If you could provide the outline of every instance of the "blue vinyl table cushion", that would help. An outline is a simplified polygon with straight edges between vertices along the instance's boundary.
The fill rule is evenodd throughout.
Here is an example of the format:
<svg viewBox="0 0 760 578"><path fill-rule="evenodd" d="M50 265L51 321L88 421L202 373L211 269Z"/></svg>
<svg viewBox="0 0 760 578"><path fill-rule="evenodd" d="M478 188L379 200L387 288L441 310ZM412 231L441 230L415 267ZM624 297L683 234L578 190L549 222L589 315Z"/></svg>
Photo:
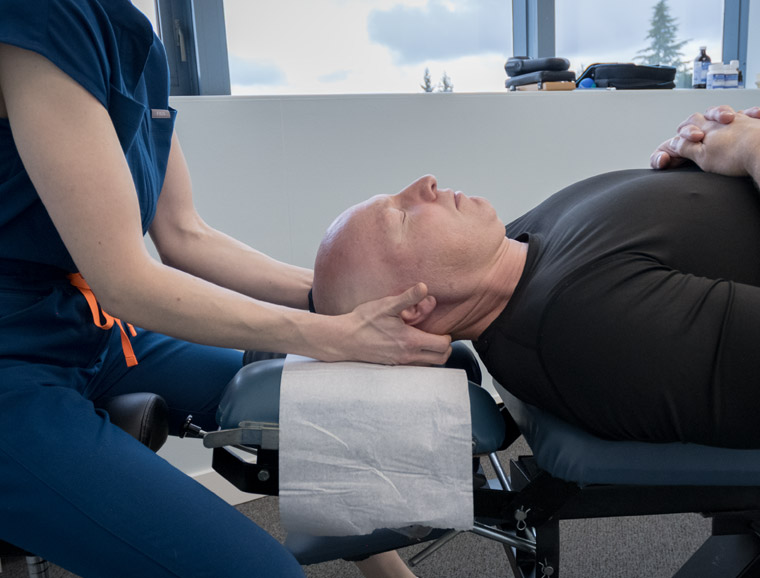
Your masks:
<svg viewBox="0 0 760 578"><path fill-rule="evenodd" d="M494 382L497 391L532 449L538 466L555 477L584 486L594 484L645 485L753 486L760 486L760 449L731 449L684 443L652 443L632 441L611 441L598 438L514 397L499 384Z"/></svg>

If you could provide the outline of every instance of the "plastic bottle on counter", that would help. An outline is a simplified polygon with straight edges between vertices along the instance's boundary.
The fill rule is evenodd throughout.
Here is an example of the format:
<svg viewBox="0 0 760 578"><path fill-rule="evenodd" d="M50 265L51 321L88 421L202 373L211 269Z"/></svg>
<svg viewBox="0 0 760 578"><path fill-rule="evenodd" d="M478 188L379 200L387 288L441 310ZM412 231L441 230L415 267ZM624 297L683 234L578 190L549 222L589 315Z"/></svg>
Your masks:
<svg viewBox="0 0 760 578"><path fill-rule="evenodd" d="M725 65L724 74L725 72L724 81L724 88L729 89L735 89L739 87L739 78L738 61L731 61L729 65Z"/></svg>
<svg viewBox="0 0 760 578"><path fill-rule="evenodd" d="M709 65L706 82L706 88L710 90L717 89L725 89L725 71L723 63L713 63Z"/></svg>
<svg viewBox="0 0 760 578"><path fill-rule="evenodd" d="M700 53L694 61L693 75L692 80L692 88L702 89L706 88L707 77L708 69L711 63L711 59L706 52L706 46L702 46L700 49Z"/></svg>

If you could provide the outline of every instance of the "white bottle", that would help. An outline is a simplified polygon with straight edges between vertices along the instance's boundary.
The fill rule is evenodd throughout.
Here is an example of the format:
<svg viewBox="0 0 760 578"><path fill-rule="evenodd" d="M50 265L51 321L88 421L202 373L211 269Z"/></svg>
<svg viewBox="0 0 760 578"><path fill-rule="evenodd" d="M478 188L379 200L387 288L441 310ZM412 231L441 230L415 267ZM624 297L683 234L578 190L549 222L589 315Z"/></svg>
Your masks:
<svg viewBox="0 0 760 578"><path fill-rule="evenodd" d="M726 74L723 68L723 62L717 62L709 66L711 67L707 69L707 86L708 90L719 90L725 88L726 84Z"/></svg>
<svg viewBox="0 0 760 578"><path fill-rule="evenodd" d="M711 69L713 65L709 65L708 68L705 81L705 88L707 89L711 89L713 88L714 76L714 69L710 70Z"/></svg>

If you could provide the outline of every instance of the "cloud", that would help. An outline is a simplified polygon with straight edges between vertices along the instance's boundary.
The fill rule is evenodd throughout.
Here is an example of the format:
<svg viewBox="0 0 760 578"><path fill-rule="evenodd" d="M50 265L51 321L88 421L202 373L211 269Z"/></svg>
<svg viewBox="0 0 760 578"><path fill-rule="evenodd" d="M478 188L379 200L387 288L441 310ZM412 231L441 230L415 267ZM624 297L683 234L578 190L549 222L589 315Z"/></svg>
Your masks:
<svg viewBox="0 0 760 578"><path fill-rule="evenodd" d="M245 58L230 54L229 59L230 75L232 83L243 85L281 85L287 82L286 77L282 69L275 64L270 62Z"/></svg>
<svg viewBox="0 0 760 578"><path fill-rule="evenodd" d="M347 80L351 71L345 70L338 70L320 76L316 79L320 82L329 83L341 82Z"/></svg>
<svg viewBox="0 0 760 578"><path fill-rule="evenodd" d="M392 50L399 64L412 65L431 60L453 59L478 54L492 53L511 54L510 3L499 0L429 0L424 7L412 7L398 4L387 10L375 10L370 13L367 22L369 36L372 42L386 46Z"/></svg>

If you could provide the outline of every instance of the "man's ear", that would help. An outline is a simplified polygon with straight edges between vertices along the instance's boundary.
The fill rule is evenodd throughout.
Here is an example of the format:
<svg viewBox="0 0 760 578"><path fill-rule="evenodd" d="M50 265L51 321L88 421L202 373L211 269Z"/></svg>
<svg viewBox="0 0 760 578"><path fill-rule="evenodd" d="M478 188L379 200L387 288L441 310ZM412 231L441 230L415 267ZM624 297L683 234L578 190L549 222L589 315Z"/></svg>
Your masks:
<svg viewBox="0 0 760 578"><path fill-rule="evenodd" d="M420 324L428 318L435 308L437 304L435 297L428 295L420 301L420 302L401 311L400 316L403 321L408 325L415 326Z"/></svg>

